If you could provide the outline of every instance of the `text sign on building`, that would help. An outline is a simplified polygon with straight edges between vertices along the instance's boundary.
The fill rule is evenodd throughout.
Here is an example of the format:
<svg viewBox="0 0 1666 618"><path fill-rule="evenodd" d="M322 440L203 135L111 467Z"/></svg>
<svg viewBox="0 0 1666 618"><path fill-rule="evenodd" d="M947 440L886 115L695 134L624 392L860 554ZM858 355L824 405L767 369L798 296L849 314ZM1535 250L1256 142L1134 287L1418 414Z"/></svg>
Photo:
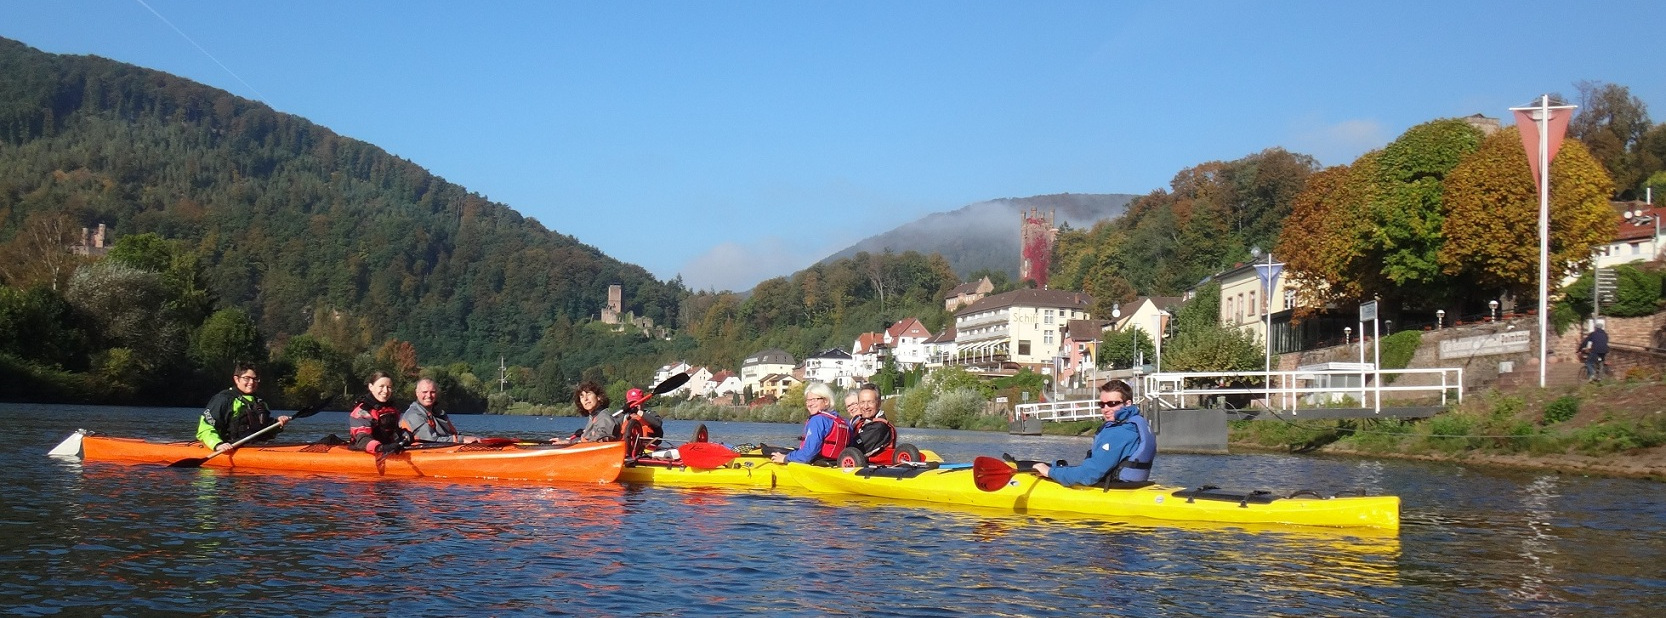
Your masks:
<svg viewBox="0 0 1666 618"><path fill-rule="evenodd" d="M1370 322L1377 319L1377 314L1378 302L1375 300L1360 304L1360 322Z"/></svg>
<svg viewBox="0 0 1666 618"><path fill-rule="evenodd" d="M1532 331L1513 331L1501 333L1460 338L1440 342L1439 358L1443 360L1481 356L1524 352L1530 351Z"/></svg>

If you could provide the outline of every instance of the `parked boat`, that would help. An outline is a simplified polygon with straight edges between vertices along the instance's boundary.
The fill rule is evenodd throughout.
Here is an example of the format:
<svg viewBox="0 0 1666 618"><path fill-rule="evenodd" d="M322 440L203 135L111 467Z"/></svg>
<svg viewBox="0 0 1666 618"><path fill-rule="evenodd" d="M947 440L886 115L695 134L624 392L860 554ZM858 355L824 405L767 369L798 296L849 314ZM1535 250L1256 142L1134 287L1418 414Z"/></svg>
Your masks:
<svg viewBox="0 0 1666 618"><path fill-rule="evenodd" d="M401 453L380 457L338 444L250 444L211 458L213 451L196 442L158 442L78 432L53 450L53 454L78 454L85 461L170 465L183 461L195 461L203 467L238 469L303 471L351 475L500 479L600 483L615 482L623 466L624 442L583 443L564 446L520 443L460 444L420 444Z"/></svg>
<svg viewBox="0 0 1666 618"><path fill-rule="evenodd" d="M1151 484L1133 488L1067 487L1031 474L1016 474L992 492L978 488L972 468L867 468L847 470L790 464L789 468L797 482L808 490L823 493L848 493L896 499L994 508L1013 512L1054 511L1117 517L1137 517L1162 520L1254 524L1276 524L1397 529L1399 524L1399 498L1394 496L1322 496L1311 491L1282 496L1264 492L1232 491L1209 487L1186 489Z"/></svg>

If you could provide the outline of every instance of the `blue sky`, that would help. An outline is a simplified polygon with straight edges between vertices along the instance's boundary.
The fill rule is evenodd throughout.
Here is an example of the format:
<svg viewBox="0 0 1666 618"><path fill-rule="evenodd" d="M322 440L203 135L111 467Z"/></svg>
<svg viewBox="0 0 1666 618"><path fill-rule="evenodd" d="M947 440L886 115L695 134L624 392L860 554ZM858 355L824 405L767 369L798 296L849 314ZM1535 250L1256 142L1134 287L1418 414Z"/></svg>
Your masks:
<svg viewBox="0 0 1666 618"><path fill-rule="evenodd" d="M1507 110L1548 91L1573 95L1580 79L1622 84L1666 118L1666 81L1658 54L1640 52L1649 31L1636 26L1659 10L1645 2L811 2L533 2L86 0L5 0L0 34L49 52L98 55L175 74L252 98L378 146L665 279L681 274L693 289L747 289L764 278L792 273L856 241L928 214L988 199L1068 192L1142 194L1166 186L1177 171L1204 161L1234 159L1275 145L1313 155L1326 165L1344 164L1427 119L1483 113L1510 122ZM1531 37L1544 35L1555 53L1535 61Z"/></svg>

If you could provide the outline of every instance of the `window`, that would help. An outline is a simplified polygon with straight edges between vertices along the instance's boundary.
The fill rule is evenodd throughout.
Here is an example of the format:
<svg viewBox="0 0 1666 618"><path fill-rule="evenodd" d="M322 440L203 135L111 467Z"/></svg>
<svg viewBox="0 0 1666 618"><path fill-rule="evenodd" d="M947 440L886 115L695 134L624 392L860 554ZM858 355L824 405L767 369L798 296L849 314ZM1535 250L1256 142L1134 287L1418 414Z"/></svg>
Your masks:
<svg viewBox="0 0 1666 618"><path fill-rule="evenodd" d="M1054 324L1054 310L1048 309L1044 311L1044 324Z"/></svg>
<svg viewBox="0 0 1666 618"><path fill-rule="evenodd" d="M1018 346L1018 354L1020 355L1027 356L1031 354L1031 342L1028 340L1020 340Z"/></svg>
<svg viewBox="0 0 1666 618"><path fill-rule="evenodd" d="M1258 306L1256 302L1256 295L1253 291L1249 293L1248 300L1248 307L1247 314L1251 316L1257 315L1258 310Z"/></svg>
<svg viewBox="0 0 1666 618"><path fill-rule="evenodd" d="M1044 345L1051 347L1054 342L1053 339L1053 331L1044 331Z"/></svg>
<svg viewBox="0 0 1666 618"><path fill-rule="evenodd" d="M1286 290L1284 293L1284 304L1283 308L1288 310L1294 307L1295 290Z"/></svg>

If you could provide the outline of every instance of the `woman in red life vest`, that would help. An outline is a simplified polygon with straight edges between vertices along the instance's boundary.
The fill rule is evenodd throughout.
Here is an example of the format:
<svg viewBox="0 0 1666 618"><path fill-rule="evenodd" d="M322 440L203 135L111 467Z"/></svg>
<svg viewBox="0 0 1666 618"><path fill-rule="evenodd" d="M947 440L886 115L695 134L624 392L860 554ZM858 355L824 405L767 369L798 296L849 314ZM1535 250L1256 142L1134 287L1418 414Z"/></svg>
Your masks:
<svg viewBox="0 0 1666 618"><path fill-rule="evenodd" d="M820 382L812 382L805 388L805 403L809 416L805 425L805 434L798 448L789 452L778 451L771 454L771 459L778 463L794 462L803 463L834 460L847 445L849 434L849 425L832 411L833 392L827 384Z"/></svg>
<svg viewBox="0 0 1666 618"><path fill-rule="evenodd" d="M399 453L409 441L409 437L401 430L399 424L401 413L391 402L393 381L390 375L380 370L371 374L367 386L367 393L359 397L349 414L349 435L352 448L375 454Z"/></svg>

